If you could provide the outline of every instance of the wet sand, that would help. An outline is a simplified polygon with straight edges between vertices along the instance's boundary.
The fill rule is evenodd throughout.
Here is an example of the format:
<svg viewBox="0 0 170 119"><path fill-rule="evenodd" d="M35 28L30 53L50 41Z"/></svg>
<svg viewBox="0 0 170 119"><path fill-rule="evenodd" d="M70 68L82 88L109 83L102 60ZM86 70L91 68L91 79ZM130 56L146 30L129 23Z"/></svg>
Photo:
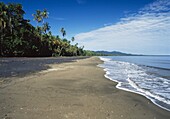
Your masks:
<svg viewBox="0 0 170 119"><path fill-rule="evenodd" d="M167 111L160 108L155 105L150 101L144 97L133 93L123 91L115 88L116 83L109 80L104 77L105 73L102 68L97 67L98 64L103 63L96 57L91 57L93 58L82 59L75 62L71 62L49 65L52 67L50 70L42 71L33 75L30 75L25 77L17 78L16 82L11 82L6 86L0 85L0 118L5 119L170 119L170 112Z"/></svg>
<svg viewBox="0 0 170 119"><path fill-rule="evenodd" d="M39 72L39 71L48 69L50 64L56 64L68 62L71 62L78 59L83 59L88 57L57 57L40 57L32 58L20 57L18 58L0 58L0 79L4 78L18 77L22 77L30 74L33 73Z"/></svg>

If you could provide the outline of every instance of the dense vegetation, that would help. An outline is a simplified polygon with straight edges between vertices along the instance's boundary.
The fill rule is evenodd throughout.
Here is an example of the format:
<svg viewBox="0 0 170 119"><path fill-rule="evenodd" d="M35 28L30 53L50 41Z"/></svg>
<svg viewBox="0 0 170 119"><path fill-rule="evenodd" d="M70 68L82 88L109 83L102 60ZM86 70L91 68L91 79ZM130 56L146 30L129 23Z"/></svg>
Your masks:
<svg viewBox="0 0 170 119"><path fill-rule="evenodd" d="M13 3L5 4L2 2L0 2L0 56L28 56L26 57L33 56L87 56L96 55L95 52L82 50L85 47L78 47L78 43L70 43L75 41L74 37L71 38L73 39L68 40L65 38L66 34L65 28L61 28L61 33L63 37L61 38L58 36L54 36L50 30L50 28L49 23L45 22L44 22L47 17L48 19L48 14L47 10L44 9L43 11L37 10L35 14L33 14L34 19L37 23L38 24L42 24L43 25L39 26L34 27L34 26L30 24L30 20L26 19L24 19L24 15L25 13L23 9L21 4L17 4Z"/></svg>

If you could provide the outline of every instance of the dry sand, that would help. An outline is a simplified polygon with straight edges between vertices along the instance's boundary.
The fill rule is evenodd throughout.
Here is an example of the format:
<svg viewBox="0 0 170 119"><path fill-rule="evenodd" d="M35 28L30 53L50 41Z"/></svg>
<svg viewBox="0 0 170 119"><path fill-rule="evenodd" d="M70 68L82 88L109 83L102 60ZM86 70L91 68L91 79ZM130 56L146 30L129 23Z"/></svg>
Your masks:
<svg viewBox="0 0 170 119"><path fill-rule="evenodd" d="M149 100L142 96L128 92L123 91L115 88L116 83L109 80L104 77L104 73L103 69L95 66L102 62L96 57L91 58L79 60L76 62L67 63L52 65L53 69L22 78L18 79L17 78L17 82L12 82L4 87L1 83L0 94L0 118L5 119L170 119L170 112L164 110L151 103Z"/></svg>

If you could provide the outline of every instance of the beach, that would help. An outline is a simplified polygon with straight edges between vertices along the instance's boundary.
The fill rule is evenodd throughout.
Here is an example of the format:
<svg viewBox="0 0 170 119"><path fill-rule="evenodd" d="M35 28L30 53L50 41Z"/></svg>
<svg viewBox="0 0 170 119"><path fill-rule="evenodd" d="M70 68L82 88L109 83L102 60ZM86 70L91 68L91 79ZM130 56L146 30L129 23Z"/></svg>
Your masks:
<svg viewBox="0 0 170 119"><path fill-rule="evenodd" d="M0 118L5 119L170 119L170 112L167 111L155 105L149 100L143 96L133 93L117 89L116 86L117 83L109 80L104 77L105 71L96 65L103 63L98 57L91 57L89 58L81 59L74 62L73 61L55 64L49 64L50 69L45 70L24 76L25 77L12 77L16 80L10 82L7 84L0 83Z"/></svg>
<svg viewBox="0 0 170 119"><path fill-rule="evenodd" d="M26 57L4 58L0 58L0 78L16 77L17 76L21 77L27 75L38 72L42 70L45 70L49 68L49 64L56 64L68 62L71 62L77 59L83 59L88 57L81 57L81 56L79 57L47 57L32 57L28 58Z"/></svg>

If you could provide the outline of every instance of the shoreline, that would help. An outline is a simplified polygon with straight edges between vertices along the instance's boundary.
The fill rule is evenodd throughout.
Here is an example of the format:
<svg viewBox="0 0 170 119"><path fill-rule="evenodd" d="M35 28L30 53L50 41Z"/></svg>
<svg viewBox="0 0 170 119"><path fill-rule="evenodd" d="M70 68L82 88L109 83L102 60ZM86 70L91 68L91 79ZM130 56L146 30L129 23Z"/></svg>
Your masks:
<svg viewBox="0 0 170 119"><path fill-rule="evenodd" d="M145 94L143 94L143 93L128 89L129 88L125 88L121 87L122 83L121 85L122 82L120 82L116 80L115 80L108 76L110 73L107 69L108 68L104 67L100 64L100 65L97 66L103 68L104 71L106 72L104 76L105 76L105 78L109 79L109 80L117 83L117 85L115 87L120 90L127 91L128 92L135 93L135 94L143 96L148 99L154 104L160 108L170 112L170 109L169 109L165 107L164 107L158 103L155 102L157 101L161 101L157 99L155 99L155 100L151 98ZM103 60L103 64L105 62L100 56L99 58L102 62ZM163 102L161 103L164 103L164 106L167 104Z"/></svg>
<svg viewBox="0 0 170 119"><path fill-rule="evenodd" d="M105 73L104 77L105 75L105 79L106 78L109 80L117 83L115 87L119 90L121 90L132 93L142 96L149 100L158 107L166 111L170 112L170 110L158 104L152 100L152 99L141 93L140 93L130 90L118 87L121 85L120 82L117 81L112 79L113 78L108 77ZM105 70L105 72L106 72L106 71Z"/></svg>
<svg viewBox="0 0 170 119"><path fill-rule="evenodd" d="M167 111L160 108L155 105L149 100L143 96L133 93L121 90L116 88L116 82L111 81L104 77L105 71L96 65L103 63L100 59L96 57L92 57L85 59L78 60L75 62L70 62L50 65L57 70L53 70L38 75L33 74L32 78L24 77L21 82L19 81L15 83L0 89L0 118L6 118L28 119L32 118L33 119L39 118L44 119L48 118L55 119L53 118L64 119L68 118L75 119L85 119L90 118L95 119L105 119L103 118L112 119L120 119L124 118L129 119L170 119L170 113ZM24 78L29 78L25 80Z"/></svg>

